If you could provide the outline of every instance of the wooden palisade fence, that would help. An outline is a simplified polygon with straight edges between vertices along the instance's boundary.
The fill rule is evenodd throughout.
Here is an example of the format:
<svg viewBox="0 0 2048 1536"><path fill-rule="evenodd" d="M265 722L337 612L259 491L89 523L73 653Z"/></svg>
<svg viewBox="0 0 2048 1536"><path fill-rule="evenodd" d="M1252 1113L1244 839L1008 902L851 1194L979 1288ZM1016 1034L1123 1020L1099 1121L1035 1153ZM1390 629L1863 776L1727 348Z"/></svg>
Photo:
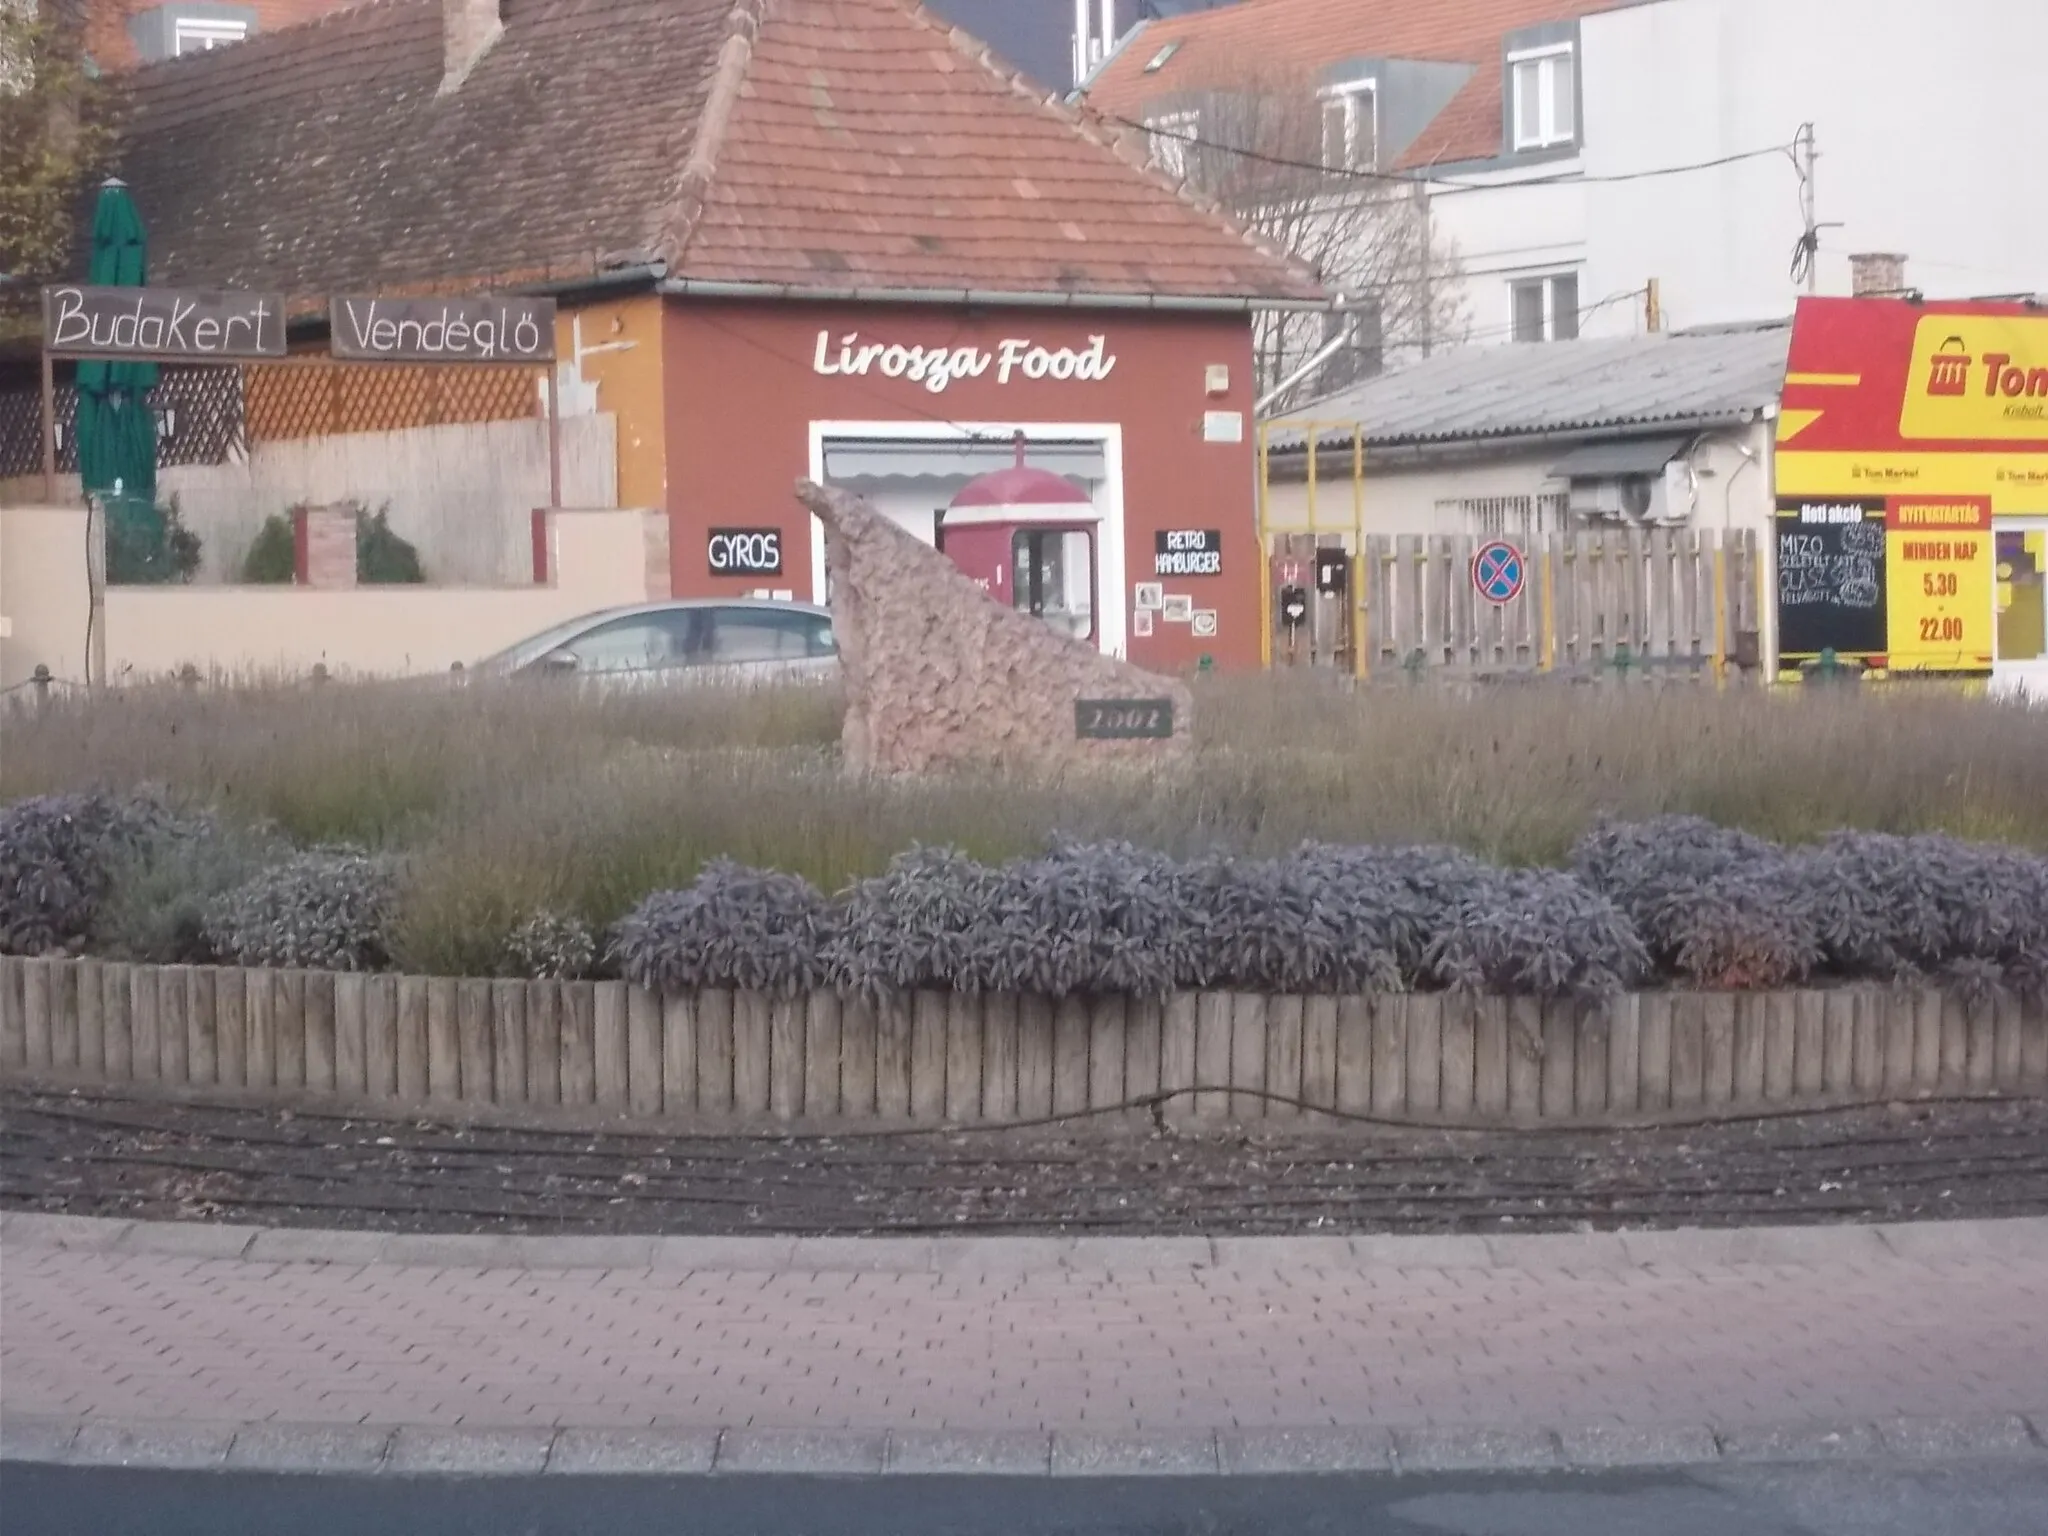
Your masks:
<svg viewBox="0 0 2048 1536"><path fill-rule="evenodd" d="M790 998L718 990L665 998L620 983L444 979L0 957L0 1072L5 1078L257 1093L454 1115L485 1105L738 1123L763 1117L984 1124L1110 1107L1174 1089L1216 1090L1176 1097L1166 1111L1177 1118L1318 1118L1284 1100L1368 1115L1471 1123L1616 1119L1667 1111L1713 1112L1954 1092L2048 1093L2048 1013L2006 1001L1974 1007L1932 991L1852 989L1774 993L1641 993L1593 1004L1435 995L1317 996L1187 993L1159 1001L919 993L871 1006L824 991Z"/></svg>

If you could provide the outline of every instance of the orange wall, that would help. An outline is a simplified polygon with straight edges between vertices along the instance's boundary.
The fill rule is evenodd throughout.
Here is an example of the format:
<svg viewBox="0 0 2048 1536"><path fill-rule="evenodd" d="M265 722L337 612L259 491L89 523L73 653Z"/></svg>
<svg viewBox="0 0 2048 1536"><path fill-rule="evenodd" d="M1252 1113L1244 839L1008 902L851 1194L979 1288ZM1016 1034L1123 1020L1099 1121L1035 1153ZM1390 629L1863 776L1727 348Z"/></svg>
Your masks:
<svg viewBox="0 0 2048 1536"><path fill-rule="evenodd" d="M1132 610L1131 582L1151 579L1156 531L1183 528L1222 530L1222 574L1167 582L1218 613L1218 635L1198 640L1186 624L1158 624L1152 637L1130 636L1129 656L1161 671L1189 669L1206 653L1218 667L1256 667L1260 653L1249 320L1246 316L1043 310L977 311L921 306L848 306L811 303L719 303L683 299L668 303L664 344L668 487L674 581L677 595L732 594L763 583L761 578L713 578L707 570L706 539L711 526L780 527L784 533L785 571L774 584L811 593L808 517L794 500L793 485L808 472L811 421L1118 423L1122 428L1126 590L1102 598ZM865 341L997 350L1009 336L1080 351L1099 333L1118 363L1106 380L997 379L993 366L980 378L955 379L941 394L902 378L820 376L813 367L820 330L836 340L856 330ZM1243 413L1243 442L1204 442L1204 413L1211 410ZM1229 393L1205 395L1205 369L1218 363L1229 367Z"/></svg>
<svg viewBox="0 0 2048 1536"><path fill-rule="evenodd" d="M665 458L663 355L663 301L655 294L645 293L557 312L557 368L566 379L577 377L597 387L597 410L614 415L617 427L618 498L620 506L660 507L668 503Z"/></svg>

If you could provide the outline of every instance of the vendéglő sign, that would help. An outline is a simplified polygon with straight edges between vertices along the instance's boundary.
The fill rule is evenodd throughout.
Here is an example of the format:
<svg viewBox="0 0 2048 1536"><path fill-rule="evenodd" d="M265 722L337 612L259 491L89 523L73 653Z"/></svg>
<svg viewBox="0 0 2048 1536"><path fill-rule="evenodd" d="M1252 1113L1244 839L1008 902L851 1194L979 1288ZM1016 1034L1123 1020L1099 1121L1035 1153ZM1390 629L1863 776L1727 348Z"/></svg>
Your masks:
<svg viewBox="0 0 2048 1536"><path fill-rule="evenodd" d="M49 353L68 357L168 361L222 361L284 356L286 346L282 295L221 290L53 285L43 288L44 346Z"/></svg>
<svg viewBox="0 0 2048 1536"><path fill-rule="evenodd" d="M336 359L407 362L529 363L551 361L555 356L555 303L553 299L528 297L391 298L336 296L330 302L330 352Z"/></svg>

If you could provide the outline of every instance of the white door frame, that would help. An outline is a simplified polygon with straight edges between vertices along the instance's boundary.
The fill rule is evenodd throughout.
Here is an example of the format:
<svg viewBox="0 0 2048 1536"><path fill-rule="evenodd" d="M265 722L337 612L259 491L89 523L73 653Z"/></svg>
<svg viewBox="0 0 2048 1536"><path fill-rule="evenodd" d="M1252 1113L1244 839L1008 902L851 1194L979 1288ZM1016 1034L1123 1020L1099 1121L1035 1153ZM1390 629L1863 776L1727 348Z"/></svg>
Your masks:
<svg viewBox="0 0 2048 1536"><path fill-rule="evenodd" d="M1997 597L1995 576L1992 603L1994 656L1991 686L1993 692L2022 695L2037 703L2048 704L2048 654L2026 661L2003 662L1996 658ZM1994 517L1992 525L1995 561L1996 539L2000 533L2048 531L2048 511L2016 514L2001 514Z"/></svg>
<svg viewBox="0 0 2048 1536"><path fill-rule="evenodd" d="M824 456L827 440L857 438L893 440L988 441L1009 445L1020 432L1026 440L1096 442L1102 447L1104 476L1096 507L1101 519L1097 558L1100 649L1121 658L1127 651L1126 539L1124 505L1121 424L1112 423L1024 422L980 422L816 420L809 423L808 474L813 483L825 483ZM809 518L814 602L825 601L824 527L814 514Z"/></svg>

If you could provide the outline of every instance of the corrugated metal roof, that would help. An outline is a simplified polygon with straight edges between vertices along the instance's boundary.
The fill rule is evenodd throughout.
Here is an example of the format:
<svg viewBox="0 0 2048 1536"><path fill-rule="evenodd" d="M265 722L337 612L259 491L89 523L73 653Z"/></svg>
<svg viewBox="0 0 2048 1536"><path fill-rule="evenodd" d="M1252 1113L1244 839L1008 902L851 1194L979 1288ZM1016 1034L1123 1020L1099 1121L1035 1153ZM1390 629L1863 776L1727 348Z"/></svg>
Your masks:
<svg viewBox="0 0 2048 1536"><path fill-rule="evenodd" d="M1736 421L1777 401L1782 389L1791 326L1787 323L1617 339L1466 347L1380 375L1274 420L1269 441L1271 449L1299 448L1301 432L1286 430L1287 424L1315 421L1326 444L1349 445L1352 422L1363 424L1367 445L1394 446L1681 423L1691 426Z"/></svg>

